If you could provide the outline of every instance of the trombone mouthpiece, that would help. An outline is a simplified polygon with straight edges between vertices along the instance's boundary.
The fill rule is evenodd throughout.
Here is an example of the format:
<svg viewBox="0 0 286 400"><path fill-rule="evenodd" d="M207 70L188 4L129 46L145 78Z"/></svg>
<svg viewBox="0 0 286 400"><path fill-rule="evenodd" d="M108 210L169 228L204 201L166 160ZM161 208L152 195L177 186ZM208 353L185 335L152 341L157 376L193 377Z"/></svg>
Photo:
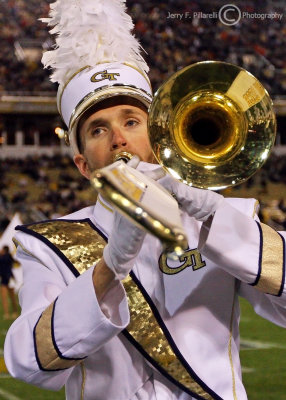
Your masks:
<svg viewBox="0 0 286 400"><path fill-rule="evenodd" d="M127 152L123 152L125 151L121 152L117 154L113 157L113 162L115 162L121 160L125 162L126 163L134 156L131 153Z"/></svg>

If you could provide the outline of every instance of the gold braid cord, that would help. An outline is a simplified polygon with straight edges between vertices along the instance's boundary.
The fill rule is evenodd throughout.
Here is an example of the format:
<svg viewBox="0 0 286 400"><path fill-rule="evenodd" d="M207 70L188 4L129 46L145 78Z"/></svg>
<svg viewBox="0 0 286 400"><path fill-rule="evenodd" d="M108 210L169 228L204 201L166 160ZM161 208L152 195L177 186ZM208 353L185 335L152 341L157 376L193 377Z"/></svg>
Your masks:
<svg viewBox="0 0 286 400"><path fill-rule="evenodd" d="M129 275L123 282L128 298L130 313L130 323L126 329L127 333L127 338L131 338L131 342L162 372L174 382L178 383L180 388L199 399L211 400L221 398L210 390L202 387L200 379L192 376L177 356L154 315L153 311L135 282ZM78 221L56 220L27 226L22 229L27 233L33 234L48 244L54 245L58 254L63 254L69 267L73 269L76 276L81 274L96 263L101 257L106 241L87 220ZM58 369L71 367L71 360L61 358L58 352L57 362L55 358L55 349L50 348L56 344L50 340L47 344L47 331L52 332L52 324L51 311L49 307L42 315L37 325L35 335L36 346L38 355L43 363L53 369ZM45 359L47 354L54 355L52 360ZM74 360L73 365L77 364L80 360Z"/></svg>

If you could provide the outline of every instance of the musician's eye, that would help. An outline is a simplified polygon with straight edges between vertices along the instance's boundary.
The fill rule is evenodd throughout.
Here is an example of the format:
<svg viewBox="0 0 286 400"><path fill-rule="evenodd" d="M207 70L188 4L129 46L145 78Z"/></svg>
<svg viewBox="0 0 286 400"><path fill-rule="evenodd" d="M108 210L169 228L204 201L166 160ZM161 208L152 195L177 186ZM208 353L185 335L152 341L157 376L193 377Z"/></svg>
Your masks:
<svg viewBox="0 0 286 400"><path fill-rule="evenodd" d="M131 126L129 127L136 126L140 123L136 120L134 119L130 119L126 122L126 126Z"/></svg>
<svg viewBox="0 0 286 400"><path fill-rule="evenodd" d="M102 134L104 132L104 128L102 127L97 127L93 129L92 132L92 136L98 136Z"/></svg>

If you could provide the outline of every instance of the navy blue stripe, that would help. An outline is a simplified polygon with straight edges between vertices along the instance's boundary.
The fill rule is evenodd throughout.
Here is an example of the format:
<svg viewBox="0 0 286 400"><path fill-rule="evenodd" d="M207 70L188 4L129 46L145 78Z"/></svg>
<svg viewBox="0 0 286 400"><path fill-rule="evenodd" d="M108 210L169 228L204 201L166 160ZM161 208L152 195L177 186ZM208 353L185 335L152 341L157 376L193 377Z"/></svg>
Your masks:
<svg viewBox="0 0 286 400"><path fill-rule="evenodd" d="M262 263L262 259L263 241L263 237L261 225L256 221L255 221L258 227L259 231L260 240L259 249L259 254L258 267L258 271L257 276L254 282L249 285L254 286L256 286L257 285L261 275Z"/></svg>
<svg viewBox="0 0 286 400"><path fill-rule="evenodd" d="M63 355L60 351L57 345L54 334L54 316L56 303L58 299L57 297L56 300L54 302L52 314L51 325L51 331L52 341L55 349L59 357L60 358L64 360L73 361L78 361L83 360L88 357L87 356L79 358L70 358Z"/></svg>
<svg viewBox="0 0 286 400"><path fill-rule="evenodd" d="M71 223L78 222L87 222L90 226L93 229L107 242L107 237L95 226L89 218L84 218L86 219L74 220L60 219L52 220L48 220L35 223L31 223L26 225L18 225L15 229L31 235L35 237L43 242L55 252L58 256L67 266L77 278L80 274L78 271L64 254L51 242L45 237L29 228L29 227L46 223L50 223L62 221Z"/></svg>
<svg viewBox="0 0 286 400"><path fill-rule="evenodd" d="M283 267L282 277L281 286L277 296L280 297L282 295L285 283L285 261L286 263L285 255L286 257L285 250L285 240L283 236L278 232L279 236L280 235L283 245L283 260L282 269Z"/></svg>
<svg viewBox="0 0 286 400"><path fill-rule="evenodd" d="M27 224L22 225L18 225L14 228L17 230L21 230L22 227L28 227L37 225L41 225L45 223L55 222L59 222L62 221L70 223L79 222L79 223L84 222L88 222L91 227L96 231L104 238L106 239L106 237L93 223L89 218L77 219L71 219L59 218L57 219L52 219L44 220Z"/></svg>
<svg viewBox="0 0 286 400"><path fill-rule="evenodd" d="M36 328L42 316L42 314L41 314L36 323L33 330L33 335L34 347L35 357L40 370L45 371L45 370L42 366L40 362L37 349L36 340Z"/></svg>
<svg viewBox="0 0 286 400"><path fill-rule="evenodd" d="M189 395L193 398L199 400L204 400L204 398L193 392L177 381L170 375L167 373L165 369L161 367L158 363L156 363L154 359L150 356L148 354L139 344L129 333L125 328L125 330L121 332L131 344L141 353L143 357L149 361L166 379L170 381L176 386ZM221 398L216 396L215 399L219 399L223 400Z"/></svg>
<svg viewBox="0 0 286 400"><path fill-rule="evenodd" d="M80 275L76 268L73 265L63 253L52 243L46 238L40 234L30 229L25 226L17 226L15 229L19 230L30 235L35 237L43 242L55 252L58 256L67 266L76 277Z"/></svg>
<svg viewBox="0 0 286 400"><path fill-rule="evenodd" d="M163 321L157 309L152 300L148 294L145 289L132 271L131 270L130 275L132 279L139 289L150 307L156 319L168 341L170 345L176 356L180 361L192 378L208 393L216 400L224 400L220 397L201 380L193 370L183 356L177 347L171 335ZM195 393L190 390L170 376L164 368L162 367L148 355L138 342L130 335L126 329L122 332L129 341L134 345L145 358L166 377L182 390L199 400L203 399L202 397Z"/></svg>
<svg viewBox="0 0 286 400"><path fill-rule="evenodd" d="M64 368L52 369L44 368L41 363L39 357L37 349L36 332L36 328L40 321L43 315L43 313L42 313L37 321L33 330L34 349L35 355L36 360L40 370L48 372L49 372L61 371L69 368L71 367ZM65 360L74 361L80 361L86 358L88 357L78 358L68 358L62 355L57 346L55 341L54 334L54 326L53 322L54 316L55 304L58 298L57 297L55 301L54 302L52 314L51 329L51 334L54 347L59 357L60 358Z"/></svg>
<svg viewBox="0 0 286 400"><path fill-rule="evenodd" d="M259 259L258 274L254 282L255 283L250 284L251 286L255 286L257 285L261 275L262 263L263 240L263 235L261 225L256 221L259 231L260 238L259 255ZM282 268L283 268L281 285L278 294L275 296L279 297L282 295L285 283L285 266L286 258L285 240L282 235L278 232L277 232L281 238L283 246L283 259Z"/></svg>
<svg viewBox="0 0 286 400"><path fill-rule="evenodd" d="M40 370L48 372L53 372L64 370L62 369L52 369L54 370L45 369L42 365L39 358L37 349L36 338L36 328L39 322L42 317L43 314L41 314L35 325L33 332L34 347L35 357Z"/></svg>
<svg viewBox="0 0 286 400"><path fill-rule="evenodd" d="M94 230L102 237L107 241L108 241L107 237L98 229L89 218L77 219L69 219L62 218L58 219L54 219L46 220L38 222L31 223L23 225L17 225L15 229L18 230L23 230L20 228L25 227L27 227L44 224L44 223L48 223L64 221L65 222L72 223L79 222L77 223L87 222L93 230Z"/></svg>
<svg viewBox="0 0 286 400"><path fill-rule="evenodd" d="M196 374L189 365L177 347L173 339L154 304L146 291L133 272L131 270L130 275L132 279L142 293L145 299L149 305L156 319L174 352L187 371L194 380L201 385L202 388L216 400L224 400L210 389ZM163 367L162 367L153 359L149 356L141 346L129 333L126 329L122 331L124 335L138 350L157 370L175 385L188 394L199 400L205 400L201 396L193 392L170 376ZM18 230L21 230L37 237L44 242L56 252L59 256L72 271L76 277L80 275L78 272L60 250L45 238L26 227L36 224L29 224L29 225L17 227ZM93 229L97 231L99 235L107 241L106 237L88 218L81 220L62 220L60 221L74 222L88 222ZM60 220L50 220L45 222L59 221ZM40 365L39 363L40 369L44 369ZM70 268L71 264L72 268Z"/></svg>

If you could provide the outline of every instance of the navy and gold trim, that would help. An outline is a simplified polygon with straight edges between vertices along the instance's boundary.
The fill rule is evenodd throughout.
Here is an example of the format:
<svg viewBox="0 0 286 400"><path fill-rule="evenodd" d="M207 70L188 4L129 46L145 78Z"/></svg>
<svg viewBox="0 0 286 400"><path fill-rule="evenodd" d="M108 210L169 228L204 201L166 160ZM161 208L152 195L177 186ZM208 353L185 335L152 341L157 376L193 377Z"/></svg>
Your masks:
<svg viewBox="0 0 286 400"><path fill-rule="evenodd" d="M183 254L179 257L179 262L183 263L177 267L170 267L168 264L168 259L166 253L162 253L159 259L159 267L161 271L165 274L169 275L173 275L181 272L185 269L189 267L190 267L195 271L202 268L206 266L206 262L202 259L202 255L201 254L198 250L197 248L193 249L189 249L185 250Z"/></svg>
<svg viewBox="0 0 286 400"><path fill-rule="evenodd" d="M50 247L53 243L52 249L61 259L66 264L73 274L77 277L96 263L102 256L103 249L106 244L107 239L87 217L86 219L76 220L68 220L64 219L58 220L49 220L38 223L30 224L16 227L16 230L20 230L36 237ZM85 233L88 229L88 234ZM76 236L76 242L74 240ZM92 259L90 256L92 254Z"/></svg>
<svg viewBox="0 0 286 400"><path fill-rule="evenodd" d="M56 371L70 368L80 363L81 361L87 357L79 358L68 358L63 355L60 351L56 343L54 335L54 312L57 299L42 313L39 319L35 326L34 331L34 336L35 352L37 361L40 369L44 371Z"/></svg>
<svg viewBox="0 0 286 400"><path fill-rule="evenodd" d="M282 294L285 282L285 239L280 234L270 227L262 223L257 223L260 236L259 268L257 277L255 281L252 285L258 289L268 294L279 296Z"/></svg>
<svg viewBox="0 0 286 400"><path fill-rule="evenodd" d="M123 282L128 298L130 314L130 323L123 333L126 337L153 366L162 373L165 377L182 390L196 399L222 399L207 386L196 374L187 362L177 347L172 337L153 302L144 288L133 272Z"/></svg>
<svg viewBox="0 0 286 400"><path fill-rule="evenodd" d="M133 272L122 282L127 294L130 313L130 323L123 333L128 340L139 350L144 357L166 377L178 387L196 399L201 400L223 400L208 387L195 373L178 349L158 311L148 294ZM82 220L57 220L17 227L16 229L23 231L40 239L56 252L74 274L77 277L98 261L101 257L107 239L88 219ZM37 331L51 330L45 321L52 314L49 307L42 315L37 325L42 321L43 326L35 329L35 343L38 359L40 353L39 348L44 347L41 351L42 356L51 344L44 341L44 336L37 336ZM44 360L45 365L54 368L58 365L64 366L71 360L65 360L58 354L58 360ZM78 364L81 359L70 361ZM53 344L57 352L55 340Z"/></svg>

